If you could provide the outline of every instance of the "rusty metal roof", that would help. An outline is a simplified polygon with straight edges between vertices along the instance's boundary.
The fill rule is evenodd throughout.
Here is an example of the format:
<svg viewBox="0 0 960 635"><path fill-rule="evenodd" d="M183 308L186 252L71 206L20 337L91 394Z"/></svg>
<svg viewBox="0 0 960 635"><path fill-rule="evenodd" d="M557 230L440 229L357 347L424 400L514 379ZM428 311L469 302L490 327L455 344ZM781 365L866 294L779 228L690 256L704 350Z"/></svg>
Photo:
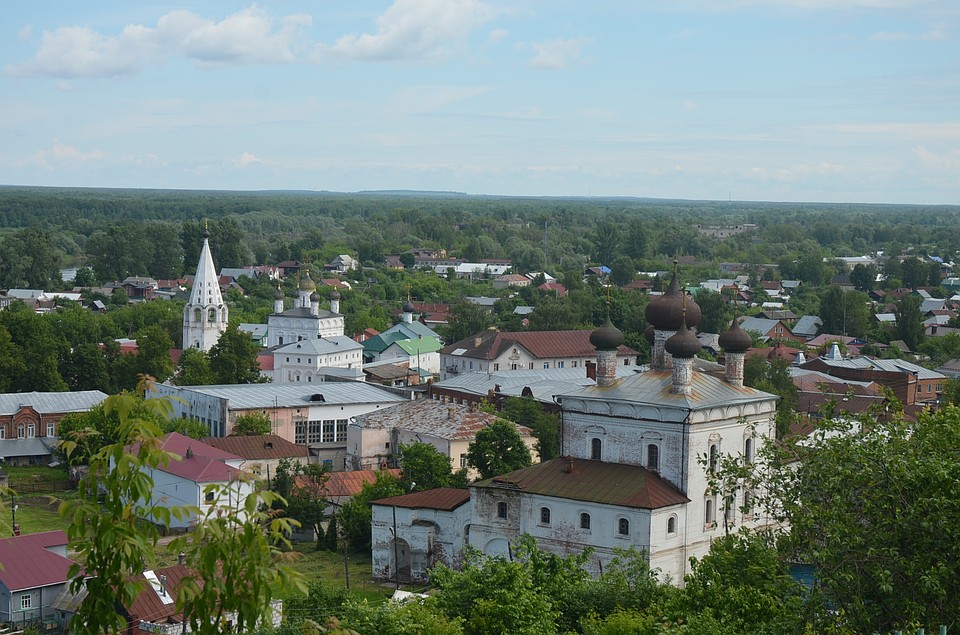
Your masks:
<svg viewBox="0 0 960 635"><path fill-rule="evenodd" d="M207 437L201 440L204 444L248 460L263 460L287 458L304 458L309 456L309 450L304 446L295 444L277 435L268 434L266 435L232 436L222 437Z"/></svg>
<svg viewBox="0 0 960 635"><path fill-rule="evenodd" d="M486 488L504 488L570 500L590 502L643 509L656 509L686 503L690 500L675 486L655 473L639 466L578 459L559 458L551 460L476 483L471 487ZM568 472L567 461L573 466Z"/></svg>
<svg viewBox="0 0 960 635"><path fill-rule="evenodd" d="M467 405L449 403L445 404L433 399L423 399L394 406L355 417L355 424L364 429L390 429L397 428L417 434L424 434L448 440L466 440L473 439L478 431L487 427L498 419L497 415L473 410ZM524 437L532 436L532 431L524 426L516 425L520 435Z"/></svg>
<svg viewBox="0 0 960 635"><path fill-rule="evenodd" d="M467 502L471 496L468 489L443 488L438 488L372 501L377 505L418 509L432 509L444 511L450 511Z"/></svg>
<svg viewBox="0 0 960 635"><path fill-rule="evenodd" d="M456 350L464 350L458 356L490 360L498 358L508 348L520 346L536 358L553 358L572 357L595 358L597 353L590 339L591 330L556 331L501 332L493 330L488 330L450 345L441 350L442 354L453 355ZM622 345L616 350L619 356L639 354L633 349Z"/></svg>

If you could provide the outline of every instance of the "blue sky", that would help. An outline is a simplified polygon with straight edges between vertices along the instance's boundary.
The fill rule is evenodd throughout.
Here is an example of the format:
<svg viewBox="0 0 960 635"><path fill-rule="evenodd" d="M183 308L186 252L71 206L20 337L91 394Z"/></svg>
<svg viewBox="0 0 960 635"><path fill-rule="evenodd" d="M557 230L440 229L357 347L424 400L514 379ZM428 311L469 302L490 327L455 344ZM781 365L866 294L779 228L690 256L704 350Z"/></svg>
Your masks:
<svg viewBox="0 0 960 635"><path fill-rule="evenodd" d="M26 185L214 189L296 189L350 191L377 189L453 190L474 194L603 196L616 195L695 199L960 204L960 3L955 0L516 0L275 1L269 2L59 1L5 3L0 25L0 184Z"/></svg>

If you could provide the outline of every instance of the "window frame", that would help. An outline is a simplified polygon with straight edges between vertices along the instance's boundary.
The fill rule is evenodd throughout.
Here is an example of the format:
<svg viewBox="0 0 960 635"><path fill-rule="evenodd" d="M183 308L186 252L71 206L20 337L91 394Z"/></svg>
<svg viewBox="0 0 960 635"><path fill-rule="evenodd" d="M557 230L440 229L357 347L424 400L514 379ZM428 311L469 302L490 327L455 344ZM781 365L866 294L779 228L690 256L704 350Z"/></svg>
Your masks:
<svg viewBox="0 0 960 635"><path fill-rule="evenodd" d="M507 503L503 501L499 501L497 504L497 518L505 520L508 515L508 510Z"/></svg>
<svg viewBox="0 0 960 635"><path fill-rule="evenodd" d="M628 518L620 516L617 520L617 536L622 538L630 536L630 521Z"/></svg>

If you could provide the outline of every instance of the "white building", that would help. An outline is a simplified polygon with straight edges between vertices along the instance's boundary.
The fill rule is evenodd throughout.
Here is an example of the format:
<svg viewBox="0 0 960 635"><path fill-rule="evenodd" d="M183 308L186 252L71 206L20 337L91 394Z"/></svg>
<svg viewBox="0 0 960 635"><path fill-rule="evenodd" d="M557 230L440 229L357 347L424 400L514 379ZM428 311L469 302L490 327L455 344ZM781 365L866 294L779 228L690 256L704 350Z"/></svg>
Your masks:
<svg viewBox="0 0 960 635"><path fill-rule="evenodd" d="M633 547L646 552L651 566L678 584L689 571L689 558L706 555L712 540L743 525L756 525L748 490L714 491L708 481L725 454L753 462L757 448L773 437L776 396L743 386L743 359L751 338L735 324L719 338L726 355L725 368L716 374L697 370L692 357L702 348L689 329L699 321L700 309L679 290L675 274L669 290L648 304L647 319L653 326L652 369L622 378L616 375L618 349L624 336L609 323L594 332L590 338L596 349L598 383L565 392L557 397L562 409L562 457L471 485L469 521L457 528L460 517L448 512L435 522L446 535L460 530L467 543L492 556L507 554L508 545L524 534L532 534L541 548L561 555L594 548L589 567L597 571L613 558L615 549ZM455 563L460 555L457 544L449 554L419 554L414 547L421 515L411 513L411 529L397 525L396 536L374 525L374 576L387 579L410 562L410 579L421 580L426 572L414 563L424 561ZM398 560L394 548L402 539L412 551L408 560ZM393 499L384 499L373 508L378 519L393 505Z"/></svg>
<svg viewBox="0 0 960 635"><path fill-rule="evenodd" d="M267 346L271 348L304 340L313 340L326 337L344 336L344 316L339 313L340 294L335 290L330 293L330 310L321 309L319 305L321 300L314 282L307 273L299 282L299 291L294 307L285 310L283 295L279 288L275 297L274 313L268 316Z"/></svg>
<svg viewBox="0 0 960 635"><path fill-rule="evenodd" d="M357 370L359 374L362 369L364 347L350 338L341 335L314 339L305 339L281 346L273 351L274 362L273 381L280 383L316 383L322 381L322 368L344 368Z"/></svg>
<svg viewBox="0 0 960 635"><path fill-rule="evenodd" d="M216 271L213 262L209 246L209 233L205 230L203 236L203 244L197 269L188 303L184 306L183 331L183 348L196 348L208 352L227 328L229 310L223 300Z"/></svg>

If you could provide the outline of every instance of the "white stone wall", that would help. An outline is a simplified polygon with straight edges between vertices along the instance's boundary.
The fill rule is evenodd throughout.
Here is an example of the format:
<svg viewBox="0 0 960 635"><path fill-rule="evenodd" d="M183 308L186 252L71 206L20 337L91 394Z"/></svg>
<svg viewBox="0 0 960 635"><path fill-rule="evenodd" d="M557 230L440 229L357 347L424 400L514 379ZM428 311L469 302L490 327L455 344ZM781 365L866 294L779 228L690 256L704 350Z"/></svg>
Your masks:
<svg viewBox="0 0 960 635"><path fill-rule="evenodd" d="M393 563L397 554L394 553L394 508L396 512L396 531L407 548L409 556L400 552L401 561L409 557L411 577L416 580L426 580L428 569L436 563L443 563L454 567L460 560L465 542L465 532L470 520L471 503L469 501L452 511L442 511L430 509L414 509L384 505L372 505L372 569L374 579L391 580L395 574Z"/></svg>

